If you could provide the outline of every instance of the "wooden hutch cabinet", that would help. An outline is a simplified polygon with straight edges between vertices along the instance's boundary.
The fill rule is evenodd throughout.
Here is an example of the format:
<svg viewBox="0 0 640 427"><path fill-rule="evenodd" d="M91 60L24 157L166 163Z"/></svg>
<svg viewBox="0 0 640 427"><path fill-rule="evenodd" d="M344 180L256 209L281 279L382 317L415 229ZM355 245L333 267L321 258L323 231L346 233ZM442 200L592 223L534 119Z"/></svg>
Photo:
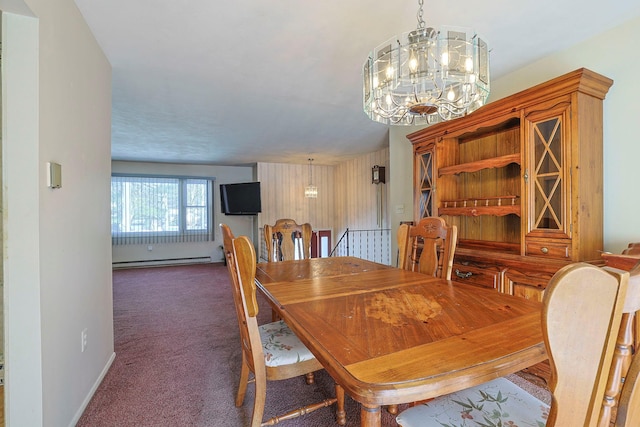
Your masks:
<svg viewBox="0 0 640 427"><path fill-rule="evenodd" d="M458 227L458 243L454 264L454 280L463 281L531 299L540 299L547 282L558 269L573 261L600 261L603 248L603 132L602 128L603 100L613 81L588 69L581 69L489 104L462 118L436 124L407 136L414 146L414 217L439 216Z"/></svg>

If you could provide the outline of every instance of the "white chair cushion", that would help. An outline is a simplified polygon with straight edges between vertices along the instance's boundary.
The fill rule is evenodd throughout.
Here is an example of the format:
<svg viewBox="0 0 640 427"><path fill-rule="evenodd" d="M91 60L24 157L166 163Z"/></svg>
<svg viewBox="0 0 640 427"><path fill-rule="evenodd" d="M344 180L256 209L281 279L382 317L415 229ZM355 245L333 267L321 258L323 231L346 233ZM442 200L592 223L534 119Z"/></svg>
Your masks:
<svg viewBox="0 0 640 427"><path fill-rule="evenodd" d="M258 326L265 356L265 360L266 366L273 367L287 365L313 359L315 358L305 345L297 337L283 321L279 321Z"/></svg>
<svg viewBox="0 0 640 427"><path fill-rule="evenodd" d="M396 421L401 427L436 426L464 427L491 426L545 427L549 412L549 406L515 384L504 378L499 378L483 384L436 398L426 403L409 408L398 415Z"/></svg>

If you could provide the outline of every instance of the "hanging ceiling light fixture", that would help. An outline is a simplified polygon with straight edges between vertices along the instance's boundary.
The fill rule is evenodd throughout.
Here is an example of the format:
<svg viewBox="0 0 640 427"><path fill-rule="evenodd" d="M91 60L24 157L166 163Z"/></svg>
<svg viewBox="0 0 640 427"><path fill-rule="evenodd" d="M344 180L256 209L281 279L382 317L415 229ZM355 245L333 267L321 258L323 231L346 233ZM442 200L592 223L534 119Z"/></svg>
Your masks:
<svg viewBox="0 0 640 427"><path fill-rule="evenodd" d="M364 110L372 120L391 125L410 125L431 124L460 117L477 109L485 103L490 91L489 72L489 52L487 44L472 29L457 27L442 27L438 29L426 27L423 17L423 0L418 0L419 8L417 15L418 25L416 30L405 33L375 48L363 66L364 83L363 92L363 102Z"/></svg>
<svg viewBox="0 0 640 427"><path fill-rule="evenodd" d="M310 158L308 159L309 163L309 185L305 187L305 197L308 198L317 198L318 193L317 188L316 186L312 185L312 161L315 159Z"/></svg>

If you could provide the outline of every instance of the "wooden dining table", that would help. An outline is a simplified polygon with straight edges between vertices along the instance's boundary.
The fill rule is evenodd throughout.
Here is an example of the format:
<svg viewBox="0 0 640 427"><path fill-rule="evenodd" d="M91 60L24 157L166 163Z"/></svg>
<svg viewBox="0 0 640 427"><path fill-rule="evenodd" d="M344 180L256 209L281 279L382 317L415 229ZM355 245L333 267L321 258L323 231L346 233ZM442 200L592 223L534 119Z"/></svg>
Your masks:
<svg viewBox="0 0 640 427"><path fill-rule="evenodd" d="M541 304L495 291L420 274L352 257L332 257L257 264L256 283L272 307L307 346L337 383L355 400L361 404L361 426L376 427L381 425L381 406L419 401L467 388L528 367L547 359L541 325Z"/></svg>

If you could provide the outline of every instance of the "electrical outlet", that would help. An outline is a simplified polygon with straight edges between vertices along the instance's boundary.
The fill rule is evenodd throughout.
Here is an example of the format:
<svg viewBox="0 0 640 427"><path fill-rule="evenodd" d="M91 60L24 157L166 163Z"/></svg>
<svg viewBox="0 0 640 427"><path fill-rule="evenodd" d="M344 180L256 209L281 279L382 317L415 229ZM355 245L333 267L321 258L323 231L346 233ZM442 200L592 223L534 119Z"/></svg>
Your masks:
<svg viewBox="0 0 640 427"><path fill-rule="evenodd" d="M86 350L87 346L87 328L86 328L82 330L81 335L81 352L83 352Z"/></svg>

